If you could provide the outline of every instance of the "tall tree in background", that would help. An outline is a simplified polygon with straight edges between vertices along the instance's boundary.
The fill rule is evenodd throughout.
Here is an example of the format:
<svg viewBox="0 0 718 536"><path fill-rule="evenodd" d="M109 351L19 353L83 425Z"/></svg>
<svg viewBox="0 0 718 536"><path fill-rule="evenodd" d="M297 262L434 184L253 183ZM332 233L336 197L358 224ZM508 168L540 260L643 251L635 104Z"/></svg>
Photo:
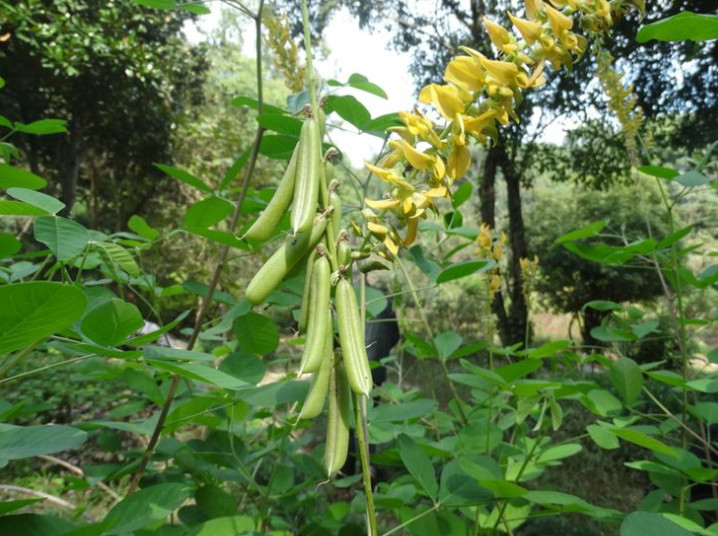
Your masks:
<svg viewBox="0 0 718 536"><path fill-rule="evenodd" d="M47 117L67 119L69 133L63 139L30 137L18 141L31 169L53 180L69 213L77 201L86 199L88 213L93 225L120 229L132 213L149 209L162 190L162 174L152 166L152 162L166 162L171 159L173 122L187 102L201 98L201 81L205 66L202 49L188 46L181 32L182 24L191 16L189 12L145 10L134 3L100 0L21 0L0 3L0 72L8 84L0 97L0 106L9 117L25 122Z"/></svg>
<svg viewBox="0 0 718 536"><path fill-rule="evenodd" d="M508 295L496 294L493 310L497 317L502 341L506 344L524 341L528 318L521 277L520 258L528 256L521 202L521 186L529 182L532 175L526 173L534 161L537 130L530 127L534 111L539 110L541 118L550 121L559 115L572 114L585 122L589 112L604 101L600 84L592 83L598 68L593 61L580 62L569 76L554 76L544 87L527 95L519 112L522 122L502 130L497 141L487 152L476 173L475 180L479 183L480 213L484 223L496 228L496 179L502 176L506 184L510 251ZM484 16L507 26L507 9L520 15L524 10L523 2L515 0L471 0L467 2L441 0L431 5L413 0L385 0L371 3L342 0L329 4L315 3L310 16L318 34L331 17L331 10L344 7L357 17L361 27L384 26L394 33L393 47L402 51L411 51L414 57L411 73L418 88L443 79L443 68L461 45L466 45L488 56L494 56L484 24ZM702 136L712 128L714 139L716 121L706 121L693 112L698 109L706 111L704 117L716 117L716 98L707 88L718 83L715 67L718 44L698 47L688 42L678 44L658 43L639 45L634 38L638 27L635 17L619 22L613 41L600 44L621 68L631 69L624 82L633 82L645 118L654 118L660 109L685 116L687 125L703 124ZM653 1L647 8L646 22L652 22L683 10L712 14L716 4L710 0ZM631 161L626 155L619 167L601 161L603 169L611 168L610 180L626 177ZM696 67L683 72L680 83L676 79L676 71L688 62ZM619 135L614 129L598 129L612 141ZM289 12L297 12L297 0L286 1ZM580 169L568 173L568 177L586 176ZM603 188L609 185L599 177L598 182ZM676 104L666 108L667 101ZM684 129L696 131L693 125ZM700 141L700 134L693 139Z"/></svg>

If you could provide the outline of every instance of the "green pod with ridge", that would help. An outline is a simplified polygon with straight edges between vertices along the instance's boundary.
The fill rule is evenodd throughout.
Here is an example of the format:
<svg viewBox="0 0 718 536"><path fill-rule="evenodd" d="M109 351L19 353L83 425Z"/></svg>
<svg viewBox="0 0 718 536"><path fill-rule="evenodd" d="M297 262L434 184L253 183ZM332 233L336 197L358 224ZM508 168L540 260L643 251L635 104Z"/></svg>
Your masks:
<svg viewBox="0 0 718 536"><path fill-rule="evenodd" d="M325 467L329 478L338 473L347 461L349 442L349 428L351 409L351 398L344 367L339 363L332 368L330 376L329 396L327 426L325 456Z"/></svg>
<svg viewBox="0 0 718 536"><path fill-rule="evenodd" d="M339 337L347 378L353 391L358 394L369 396L373 385L370 367L364 339L364 332L359 309L353 287L347 279L341 278L337 284L335 297Z"/></svg>
<svg viewBox="0 0 718 536"><path fill-rule="evenodd" d="M312 273L306 341L300 364L300 372L315 372L319 370L324 356L326 352L327 334L331 334L332 328L330 298L331 282L330 284L331 270L328 258L324 255L319 255L315 261Z"/></svg>
<svg viewBox="0 0 718 536"><path fill-rule="evenodd" d="M251 280L246 290L246 299L255 306L264 302L271 292L275 290L289 272L306 254L312 248L316 245L323 236L327 225L327 219L322 214L316 218L311 230L292 237L288 237L285 241L264 264Z"/></svg>
<svg viewBox="0 0 718 536"><path fill-rule="evenodd" d="M306 333L307 328L311 295L311 277L314 265L317 255L316 250L312 250L307 258L306 267L305 278L299 317L298 322L298 328L300 333Z"/></svg>
<svg viewBox="0 0 718 536"><path fill-rule="evenodd" d="M321 140L316 119L310 117L306 119L301 129L299 145L300 149L298 156L291 216L291 225L294 234L304 232L310 229L317 211L320 176L320 166L322 161L321 148Z"/></svg>
<svg viewBox="0 0 718 536"><path fill-rule="evenodd" d="M330 335L328 339L329 343L325 347L320 368L313 376L309 391L299 416L300 420L312 419L318 416L323 410L329 389L330 376L333 366L333 356L332 339Z"/></svg>

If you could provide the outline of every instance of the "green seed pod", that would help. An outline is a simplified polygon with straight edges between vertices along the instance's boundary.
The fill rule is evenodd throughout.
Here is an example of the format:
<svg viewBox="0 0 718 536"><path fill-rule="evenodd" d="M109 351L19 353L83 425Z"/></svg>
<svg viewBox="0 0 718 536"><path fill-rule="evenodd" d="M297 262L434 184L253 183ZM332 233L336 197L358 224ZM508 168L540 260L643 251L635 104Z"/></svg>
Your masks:
<svg viewBox="0 0 718 536"><path fill-rule="evenodd" d="M337 236L337 242L336 246L337 256L337 261L340 266L344 266L346 267L350 265L352 260L351 255L351 248L349 242L349 236L346 230L340 230Z"/></svg>
<svg viewBox="0 0 718 536"><path fill-rule="evenodd" d="M314 263L317 255L316 250L312 250L307 258L305 278L300 311L298 322L299 333L305 333L307 329L311 291L311 279Z"/></svg>
<svg viewBox="0 0 718 536"><path fill-rule="evenodd" d="M333 210L331 217L331 222L333 231L335 237L338 236L341 229L342 213L342 202L340 197L338 194L338 189L339 183L335 181L332 181L329 187L329 200ZM331 164L327 164L327 170L334 168Z"/></svg>
<svg viewBox="0 0 718 536"><path fill-rule="evenodd" d="M317 123L314 118L308 118L304 123L301 130L299 145L300 149L297 162L296 179L294 191L291 218L291 224L294 234L306 231L311 228L317 209L320 177L319 170L321 163L321 141Z"/></svg>
<svg viewBox="0 0 718 536"><path fill-rule="evenodd" d="M350 386L355 393L369 396L372 388L372 377L364 340L364 333L359 310L355 294L351 284L347 279L341 278L337 284L336 291L336 306L340 343L347 376Z"/></svg>
<svg viewBox="0 0 718 536"><path fill-rule="evenodd" d="M351 411L351 401L350 392L344 368L340 363L333 367L330 377L326 448L325 453L325 466L329 478L338 473L345 463L347 459L349 443L349 419Z"/></svg>
<svg viewBox="0 0 718 536"><path fill-rule="evenodd" d="M300 420L316 418L322 412L329 388L330 376L333 366L333 357L332 338L330 333L325 346L320 368L318 372L314 373L310 389L299 416Z"/></svg>
<svg viewBox="0 0 718 536"><path fill-rule="evenodd" d="M301 140L293 152L289 163L274 195L267 206L254 223L244 234L241 238L257 241L265 241L271 236L287 210L293 198L298 157L300 150Z"/></svg>
<svg viewBox="0 0 718 536"><path fill-rule="evenodd" d="M325 350L327 338L327 332L331 331L330 286L331 269L328 258L322 254L316 259L312 272L310 307L308 322L307 337L300 365L300 372L315 372L320 369Z"/></svg>
<svg viewBox="0 0 718 536"><path fill-rule="evenodd" d="M254 305L264 302L271 292L275 290L287 274L322 237L326 228L327 222L325 216L321 215L315 219L314 225L311 230L292 237L288 237L285 241L265 263L252 279L247 287L246 294L247 300Z"/></svg>

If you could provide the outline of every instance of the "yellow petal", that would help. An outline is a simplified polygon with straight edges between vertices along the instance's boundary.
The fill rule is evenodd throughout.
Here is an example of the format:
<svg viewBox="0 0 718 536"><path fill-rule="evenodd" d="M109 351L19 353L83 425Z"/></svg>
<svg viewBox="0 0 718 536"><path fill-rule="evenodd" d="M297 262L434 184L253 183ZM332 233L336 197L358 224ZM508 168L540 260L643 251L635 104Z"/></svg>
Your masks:
<svg viewBox="0 0 718 536"><path fill-rule="evenodd" d="M555 35L558 36L572 28L574 20L560 12L549 5L545 5L546 12L552 29Z"/></svg>
<svg viewBox="0 0 718 536"><path fill-rule="evenodd" d="M515 85L516 77L520 71L516 64L504 61L490 60L488 58L482 57L481 62L484 67L497 82L500 86L509 87Z"/></svg>
<svg viewBox="0 0 718 536"><path fill-rule="evenodd" d="M383 242L386 247L391 255L395 257L398 253L399 249L398 245L388 236L386 236Z"/></svg>
<svg viewBox="0 0 718 536"><path fill-rule="evenodd" d="M511 13L508 13L509 18L525 40L529 45L533 45L535 42L541 35L543 31L543 25L539 22L531 21L513 16Z"/></svg>
<svg viewBox="0 0 718 536"><path fill-rule="evenodd" d="M506 44L511 42L511 37L508 31L502 26L492 21L484 16L483 21L490 39L493 44L499 49L501 50Z"/></svg>
<svg viewBox="0 0 718 536"><path fill-rule="evenodd" d="M367 225L368 230L377 237L382 238L388 233L388 229L386 226L372 222L368 222Z"/></svg>
<svg viewBox="0 0 718 536"><path fill-rule="evenodd" d="M464 91L473 92L478 92L484 87L485 71L477 57L469 56L459 56L452 59L446 67L444 75L444 80L454 84Z"/></svg>
<svg viewBox="0 0 718 536"><path fill-rule="evenodd" d="M422 170L430 168L434 162L434 157L425 153L419 151L404 140L397 141L395 140L390 142L390 145L398 151L402 153L406 159L415 169Z"/></svg>
<svg viewBox="0 0 718 536"><path fill-rule="evenodd" d="M544 3L540 0L525 0L526 13L529 19L536 22L539 18L539 14L540 10L544 7Z"/></svg>
<svg viewBox="0 0 718 536"><path fill-rule="evenodd" d="M365 198L366 205L374 209L379 210L383 210L396 208L400 203L400 201L396 199L390 199L374 200L367 198Z"/></svg>
<svg viewBox="0 0 718 536"><path fill-rule="evenodd" d="M469 149L464 145L455 145L449 156L448 163L448 175L454 180L461 178L466 174L471 164L471 157Z"/></svg>
<svg viewBox="0 0 718 536"><path fill-rule="evenodd" d="M439 186L423 192L424 195L431 198L440 198L447 197L448 193L448 189L444 184Z"/></svg>
<svg viewBox="0 0 718 536"><path fill-rule="evenodd" d="M413 218L408 220L407 233L403 241L404 246L408 246L412 244L416 238L417 234L418 224L418 218Z"/></svg>
<svg viewBox="0 0 718 536"><path fill-rule="evenodd" d="M432 103L443 117L448 120L453 120L457 114L463 112L466 104L471 101L471 97L456 86L434 84L430 84L422 89L419 95L419 101L426 103Z"/></svg>

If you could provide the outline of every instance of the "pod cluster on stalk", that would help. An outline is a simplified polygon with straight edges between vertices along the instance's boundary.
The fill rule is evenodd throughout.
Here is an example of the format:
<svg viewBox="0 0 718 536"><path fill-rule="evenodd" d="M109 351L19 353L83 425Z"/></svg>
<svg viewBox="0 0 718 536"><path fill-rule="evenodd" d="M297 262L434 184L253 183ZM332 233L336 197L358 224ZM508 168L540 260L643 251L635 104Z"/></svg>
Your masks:
<svg viewBox="0 0 718 536"><path fill-rule="evenodd" d="M292 232L269 258L254 276L246 289L246 299L255 306L263 303L289 273L300 264L305 264L305 283L299 319L299 331L307 336L299 367L299 374L311 373L311 385L299 415L300 420L316 418L328 406L327 438L325 464L328 476L336 474L346 462L349 443L349 416L351 412L351 393L369 397L373 384L364 338L364 327L352 281L354 259L362 256L351 253L347 232L341 229L342 204L338 192L338 183L331 180L333 173L332 154L322 155L321 121L310 115L303 122L299 140L272 200L242 237L254 241L265 241L273 235L284 214L289 210ZM339 346L335 349L334 315L337 323Z"/></svg>
<svg viewBox="0 0 718 536"><path fill-rule="evenodd" d="M484 26L497 53L497 59L491 59L470 47L460 47L463 53L451 59L445 70L443 84L432 83L420 90L419 101L433 108L427 116L417 109L399 114L403 125L393 129L397 137L389 141L391 151L376 165L367 164L368 169L387 184L387 190L382 199L364 199L367 207L364 211L366 230L381 242L380 252L387 257L395 256L401 246L407 246L415 240L419 220L427 217L428 211L436 211L435 200L450 196L450 186L467 173L472 163L472 157L469 147L471 139L485 145L497 139L499 126L519 121L515 109L521 101L523 92L546 83L545 67L549 66L555 70L570 69L589 49L590 42L599 45L603 35L632 7L643 13L645 0L525 0L525 19L508 13L514 32L485 17ZM441 123L436 123L430 117L441 116ZM577 25L583 33L573 32Z"/></svg>

